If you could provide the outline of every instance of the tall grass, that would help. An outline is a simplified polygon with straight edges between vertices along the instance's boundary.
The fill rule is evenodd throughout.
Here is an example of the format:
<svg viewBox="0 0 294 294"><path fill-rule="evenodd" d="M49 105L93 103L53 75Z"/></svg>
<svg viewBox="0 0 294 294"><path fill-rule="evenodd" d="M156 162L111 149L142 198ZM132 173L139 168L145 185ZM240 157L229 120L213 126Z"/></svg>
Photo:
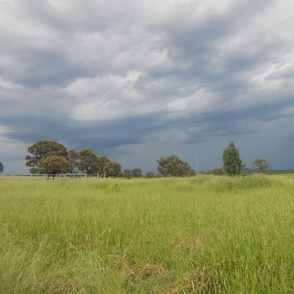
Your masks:
<svg viewBox="0 0 294 294"><path fill-rule="evenodd" d="M206 176L177 179L122 180L114 179L60 182L56 181L16 181L0 180L0 293L290 293L294 292L294 176L271 176L253 175L237 178Z"/></svg>

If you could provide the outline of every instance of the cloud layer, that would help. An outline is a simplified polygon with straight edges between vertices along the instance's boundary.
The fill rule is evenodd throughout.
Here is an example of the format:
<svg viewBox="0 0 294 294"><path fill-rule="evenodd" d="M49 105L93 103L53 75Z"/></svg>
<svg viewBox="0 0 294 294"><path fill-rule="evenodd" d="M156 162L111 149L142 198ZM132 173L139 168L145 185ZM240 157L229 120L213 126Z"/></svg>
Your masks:
<svg viewBox="0 0 294 294"><path fill-rule="evenodd" d="M210 169L221 164L221 153L230 140L234 140L249 167L255 158L264 157L271 162L273 168L294 168L293 146L294 82L294 21L292 15L294 4L289 0L230 1L146 0L142 1L128 0L95 1L91 0L52 0L42 1L0 0L0 139L0 155L6 171L12 173L25 172L24 159L27 147L39 140L53 139L78 150L89 146L99 155L105 155L122 163L124 168L140 167L144 170L155 170L158 157L175 153L192 164L198 155L201 169Z"/></svg>

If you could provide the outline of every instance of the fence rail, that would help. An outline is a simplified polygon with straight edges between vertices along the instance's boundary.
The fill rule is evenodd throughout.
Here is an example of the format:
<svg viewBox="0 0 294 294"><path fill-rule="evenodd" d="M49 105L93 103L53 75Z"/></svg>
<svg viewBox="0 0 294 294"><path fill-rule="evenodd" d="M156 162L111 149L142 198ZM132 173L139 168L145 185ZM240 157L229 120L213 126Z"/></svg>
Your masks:
<svg viewBox="0 0 294 294"><path fill-rule="evenodd" d="M88 174L90 175L82 174L54 174L56 175L50 174L42 174L22 175L0 175L0 180L3 179L11 180L12 181L16 180L21 181L50 181L52 180L57 181L61 181L80 180L85 179L83 180L92 179L102 179L106 178L106 177L105 173L100 173L96 174Z"/></svg>

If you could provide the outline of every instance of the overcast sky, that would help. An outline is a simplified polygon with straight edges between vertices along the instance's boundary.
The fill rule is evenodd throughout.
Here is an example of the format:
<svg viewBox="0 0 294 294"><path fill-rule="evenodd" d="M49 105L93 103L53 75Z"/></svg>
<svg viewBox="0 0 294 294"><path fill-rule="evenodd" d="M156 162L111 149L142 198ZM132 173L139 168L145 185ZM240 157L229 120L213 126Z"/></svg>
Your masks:
<svg viewBox="0 0 294 294"><path fill-rule="evenodd" d="M0 0L0 160L4 166L4 173L28 173L24 158L28 154L27 147L40 140L56 140L69 149L81 150L89 146L98 156L104 155L122 164L122 169L139 167L143 172L156 170L158 158L175 154L195 168L197 155L199 170L208 170L222 165L222 150L233 140L246 166L250 168L254 159L261 157L267 159L273 169L294 169L294 0L286 0L117 0Z"/></svg>

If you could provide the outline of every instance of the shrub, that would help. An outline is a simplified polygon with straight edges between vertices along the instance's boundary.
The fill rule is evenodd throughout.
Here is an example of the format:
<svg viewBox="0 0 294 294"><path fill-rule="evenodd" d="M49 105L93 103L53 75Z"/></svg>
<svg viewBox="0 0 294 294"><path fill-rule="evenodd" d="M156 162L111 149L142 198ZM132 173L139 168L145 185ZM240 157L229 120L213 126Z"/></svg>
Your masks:
<svg viewBox="0 0 294 294"><path fill-rule="evenodd" d="M219 167L215 168L210 171L211 174L216 175L222 175L226 174L226 172L223 168Z"/></svg>

